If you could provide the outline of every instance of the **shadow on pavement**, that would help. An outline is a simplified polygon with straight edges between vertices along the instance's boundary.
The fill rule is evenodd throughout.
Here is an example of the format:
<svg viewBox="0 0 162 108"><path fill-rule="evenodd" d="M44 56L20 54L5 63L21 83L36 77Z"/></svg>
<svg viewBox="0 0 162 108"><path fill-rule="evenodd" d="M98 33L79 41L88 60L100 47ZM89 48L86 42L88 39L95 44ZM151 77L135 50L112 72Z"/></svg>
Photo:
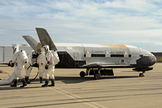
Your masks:
<svg viewBox="0 0 162 108"><path fill-rule="evenodd" d="M83 83L81 82L90 81L98 81L93 78L94 77L89 76L91 77L72 77L60 76L62 77L58 76L54 79L57 81L61 81L66 84ZM0 90L6 90L21 89L25 89L38 88L42 88L40 85L39 80L38 78L36 79L32 81L31 80L31 84L39 84L38 86L34 87L29 87L27 84L27 86L23 88L19 87L20 86L23 84L20 82L18 83L17 87L10 87L9 83L8 85L0 85ZM101 76L98 80L110 79L114 79L129 78L140 78L137 76ZM44 83L44 79L42 84L41 82L42 86Z"/></svg>

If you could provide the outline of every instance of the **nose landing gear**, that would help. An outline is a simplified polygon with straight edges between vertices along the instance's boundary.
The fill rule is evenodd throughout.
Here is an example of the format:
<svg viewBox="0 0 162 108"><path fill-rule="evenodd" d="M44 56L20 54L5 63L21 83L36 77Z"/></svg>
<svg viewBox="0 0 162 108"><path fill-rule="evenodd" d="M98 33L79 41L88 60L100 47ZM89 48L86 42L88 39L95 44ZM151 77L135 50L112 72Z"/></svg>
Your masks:
<svg viewBox="0 0 162 108"><path fill-rule="evenodd" d="M139 74L139 77L144 77L144 75L145 71L141 71L143 72Z"/></svg>

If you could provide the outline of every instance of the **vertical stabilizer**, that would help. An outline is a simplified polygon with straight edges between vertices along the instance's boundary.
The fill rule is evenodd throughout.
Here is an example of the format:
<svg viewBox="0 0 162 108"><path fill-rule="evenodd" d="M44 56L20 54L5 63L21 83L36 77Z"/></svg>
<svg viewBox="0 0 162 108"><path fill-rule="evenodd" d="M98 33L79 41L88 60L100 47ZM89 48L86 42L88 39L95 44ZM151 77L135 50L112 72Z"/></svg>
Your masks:
<svg viewBox="0 0 162 108"><path fill-rule="evenodd" d="M30 36L23 36L23 37L33 49L35 51L36 51L38 43L35 39Z"/></svg>
<svg viewBox="0 0 162 108"><path fill-rule="evenodd" d="M48 33L44 28L36 28L37 33L40 41L42 45L42 46L47 45L49 45L50 50L52 50L56 51L57 49L51 38Z"/></svg>

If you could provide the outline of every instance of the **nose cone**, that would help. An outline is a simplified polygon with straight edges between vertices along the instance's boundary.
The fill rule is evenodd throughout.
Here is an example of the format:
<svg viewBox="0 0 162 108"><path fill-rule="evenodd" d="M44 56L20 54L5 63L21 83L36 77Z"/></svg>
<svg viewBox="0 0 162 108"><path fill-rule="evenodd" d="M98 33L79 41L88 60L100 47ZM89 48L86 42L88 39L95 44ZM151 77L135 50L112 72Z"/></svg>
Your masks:
<svg viewBox="0 0 162 108"><path fill-rule="evenodd" d="M151 66L155 64L156 62L156 57L155 56L151 54L152 55L147 56L143 56L139 59L137 61L137 65L140 66Z"/></svg>

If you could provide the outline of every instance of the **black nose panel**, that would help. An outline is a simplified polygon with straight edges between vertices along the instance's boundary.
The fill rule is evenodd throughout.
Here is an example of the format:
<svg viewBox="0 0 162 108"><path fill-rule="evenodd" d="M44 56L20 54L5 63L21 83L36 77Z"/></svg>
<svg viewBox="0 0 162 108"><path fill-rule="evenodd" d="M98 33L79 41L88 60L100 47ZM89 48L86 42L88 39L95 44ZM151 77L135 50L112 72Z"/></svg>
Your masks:
<svg viewBox="0 0 162 108"><path fill-rule="evenodd" d="M142 66L153 66L151 65L155 64L156 60L154 56L141 56L141 58L137 60L137 66L141 67Z"/></svg>

